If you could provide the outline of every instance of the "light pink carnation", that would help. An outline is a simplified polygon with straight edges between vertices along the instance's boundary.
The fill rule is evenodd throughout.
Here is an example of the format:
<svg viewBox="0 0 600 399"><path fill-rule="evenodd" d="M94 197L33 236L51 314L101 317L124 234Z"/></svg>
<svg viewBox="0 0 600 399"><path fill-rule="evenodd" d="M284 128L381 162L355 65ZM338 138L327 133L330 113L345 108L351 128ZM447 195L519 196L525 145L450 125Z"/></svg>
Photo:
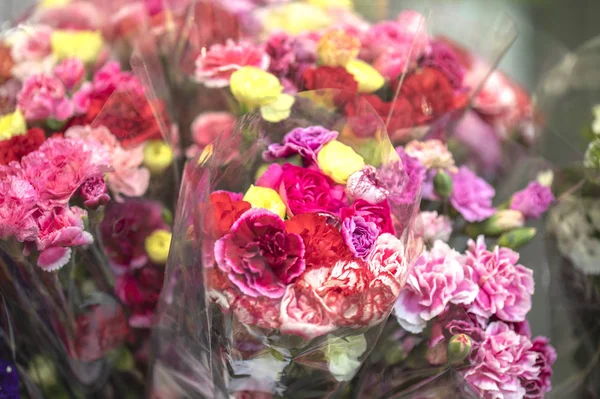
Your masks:
<svg viewBox="0 0 600 399"><path fill-rule="evenodd" d="M133 73L126 71L122 71L119 63L115 61L108 62L99 70L94 74L93 83L94 92L99 95L104 94L109 94L118 89L140 93L144 92L143 86L137 77Z"/></svg>
<svg viewBox="0 0 600 399"><path fill-rule="evenodd" d="M485 329L485 338L471 356L471 366L465 373L466 380L480 391L483 398L489 399L504 398L519 399L525 396L526 390L520 380L535 380L539 374L541 368L536 364L538 353L531 350L532 344L529 338L514 331L506 324L502 322L493 322Z"/></svg>
<svg viewBox="0 0 600 399"><path fill-rule="evenodd" d="M206 112L197 116L193 122L191 127L194 144L185 152L189 159L200 154L205 147L210 144L215 142L219 137L222 142L227 140L231 135L235 122L235 118L230 112Z"/></svg>
<svg viewBox="0 0 600 399"><path fill-rule="evenodd" d="M288 287L281 301L280 314L281 325L280 329L282 333L301 336L308 340L328 333L336 329L332 316L322 298L318 296L313 288L304 284L294 284Z"/></svg>
<svg viewBox="0 0 600 399"><path fill-rule="evenodd" d="M527 314L531 308L531 297L534 291L534 283L532 270L518 264L519 254L508 248L497 247L492 251L487 250L484 237L480 236L476 242L469 240L466 263L473 271L473 281L479 284L479 293L467 311L479 316L488 318L494 315L504 321L511 322L520 322L525 320Z"/></svg>
<svg viewBox="0 0 600 399"><path fill-rule="evenodd" d="M40 25L35 26L25 27L14 33L14 41L11 47L11 57L16 64L27 62L41 61L52 53L50 40L52 33L51 27Z"/></svg>
<svg viewBox="0 0 600 399"><path fill-rule="evenodd" d="M437 240L432 249L422 255L416 262L407 280L406 287L401 293L394 307L396 316L401 326L412 333L420 333L425 327L428 321L443 313L449 304L470 304L478 294L478 286L471 279L471 268L465 264L465 259L443 242Z"/></svg>
<svg viewBox="0 0 600 399"><path fill-rule="evenodd" d="M85 75L85 67L82 61L76 58L69 58L71 59L66 59L54 67L54 74L63 84L68 91L74 88L81 82Z"/></svg>
<svg viewBox="0 0 600 399"><path fill-rule="evenodd" d="M148 169L142 166L144 156L142 145L126 149L122 147L117 139L106 127L102 126L95 128L88 126L74 126L65 132L65 137L79 138L91 143L99 143L110 155L110 162L111 170L107 175L107 183L109 188L114 195L117 201L122 201L122 196L135 197L142 196L146 191L148 187L150 178L150 173Z"/></svg>
<svg viewBox="0 0 600 399"><path fill-rule="evenodd" d="M423 239L426 243L432 243L438 240L445 242L448 241L452 232L452 222L450 218L444 215L440 215L435 211L422 211L417 217L415 223L415 228L417 232Z"/></svg>
<svg viewBox="0 0 600 399"><path fill-rule="evenodd" d="M440 140L432 139L431 140L421 141L414 140L408 143L405 147L405 152L409 155L419 160L423 166L429 169L435 168L453 170L455 169L455 162L452 154L448 149L447 145Z"/></svg>
<svg viewBox="0 0 600 399"><path fill-rule="evenodd" d="M268 55L263 49L248 42L241 42L237 43L229 39L225 45L219 44L214 44L206 51L201 54L196 61L196 70L195 75L197 80L208 87L217 88L227 87L231 76L235 71L245 66L251 66L266 70L268 69L270 60Z"/></svg>
<svg viewBox="0 0 600 399"><path fill-rule="evenodd" d="M73 115L74 109L73 105L66 95L65 88L60 80L56 77L45 75L33 75L25 81L22 89L17 98L19 109L23 111L25 118L29 121L40 121L52 118L60 121L64 121Z"/></svg>
<svg viewBox="0 0 600 399"><path fill-rule="evenodd" d="M402 242L392 234L388 233L383 233L378 237L370 254L368 260L370 267L387 271L403 282L408 274L408 263L406 257L405 248Z"/></svg>
<svg viewBox="0 0 600 399"><path fill-rule="evenodd" d="M0 238L14 237L21 241L31 241L37 236L38 230L32 214L39 198L37 193L33 186L23 177L19 170L13 169L12 167L0 166L0 221Z"/></svg>
<svg viewBox="0 0 600 399"><path fill-rule="evenodd" d="M83 210L76 207L56 207L43 213L37 217L37 222L39 230L39 234L36 240L36 246L40 254L38 258L38 266L47 271L53 271L58 269L65 265L69 260L72 246L79 246L91 244L94 241L92 235L84 230L84 226L82 218L88 214Z"/></svg>
<svg viewBox="0 0 600 399"><path fill-rule="evenodd" d="M84 82L79 89L72 95L72 101L74 108L75 113L80 114L85 114L88 110L90 106L91 102L91 97L94 92L93 84L89 82Z"/></svg>
<svg viewBox="0 0 600 399"><path fill-rule="evenodd" d="M87 142L80 139L71 139L59 137L47 139L38 150L30 153L21 159L21 164L24 175L37 191L40 201L38 205L43 209L49 209L55 206L67 204L71 197L88 178L100 175L108 170L110 158L108 152L96 141Z"/></svg>

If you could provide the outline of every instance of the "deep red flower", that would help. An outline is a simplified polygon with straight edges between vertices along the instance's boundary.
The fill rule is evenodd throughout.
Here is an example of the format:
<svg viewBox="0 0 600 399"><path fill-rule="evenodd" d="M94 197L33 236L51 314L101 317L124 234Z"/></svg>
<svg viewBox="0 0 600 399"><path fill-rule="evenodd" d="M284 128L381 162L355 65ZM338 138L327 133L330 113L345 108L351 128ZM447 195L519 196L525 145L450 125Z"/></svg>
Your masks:
<svg viewBox="0 0 600 399"><path fill-rule="evenodd" d="M351 254L343 239L342 235L337 228L328 223L328 217L312 213L306 213L297 215L290 219L285 221L286 231L300 235L304 243L306 249L305 256L306 268L332 267L338 260L350 260Z"/></svg>
<svg viewBox="0 0 600 399"><path fill-rule="evenodd" d="M25 135L20 135L14 136L8 140L0 141L0 165L6 165L12 161L20 161L22 157L39 148L46 138L43 130L39 128L30 128Z"/></svg>
<svg viewBox="0 0 600 399"><path fill-rule="evenodd" d="M335 100L341 102L347 101L353 97L358 91L358 84L352 75L343 68L341 67L335 67L321 66L314 68L309 68L305 70L303 75L304 81L304 85L307 90L336 89L341 91L340 93L336 93Z"/></svg>
<svg viewBox="0 0 600 399"><path fill-rule="evenodd" d="M216 239L220 238L229 232L234 222L245 212L251 208L251 204L242 200L236 200L227 192L223 191L215 192L210 195L210 205L205 213L205 229Z"/></svg>
<svg viewBox="0 0 600 399"><path fill-rule="evenodd" d="M156 306L158 302L164 279L164 272L156 267L144 267L134 272L118 277L115 287L116 294L123 303L128 306L131 312L129 323L132 327L146 328L150 327Z"/></svg>

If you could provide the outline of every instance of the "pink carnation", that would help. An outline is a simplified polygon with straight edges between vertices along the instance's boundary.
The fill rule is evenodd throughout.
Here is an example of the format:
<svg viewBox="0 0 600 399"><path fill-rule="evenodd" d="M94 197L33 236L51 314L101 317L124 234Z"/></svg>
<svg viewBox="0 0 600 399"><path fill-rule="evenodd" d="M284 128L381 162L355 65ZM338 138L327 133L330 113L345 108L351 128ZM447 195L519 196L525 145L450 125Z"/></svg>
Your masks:
<svg viewBox="0 0 600 399"><path fill-rule="evenodd" d="M23 29L15 33L15 40L11 47L11 56L14 62L18 64L25 62L37 61L41 61L52 53L51 42L52 29L50 27L41 25L24 28Z"/></svg>
<svg viewBox="0 0 600 399"><path fill-rule="evenodd" d="M72 101L74 108L74 112L77 114L84 114L88 111L91 104L91 100L94 89L93 84L89 82L84 82L79 88L72 96Z"/></svg>
<svg viewBox="0 0 600 399"><path fill-rule="evenodd" d="M254 208L245 212L232 226L230 232L215 243L214 251L217 264L220 270L227 274L230 281L245 294L252 297L266 296L272 298L280 298L285 292L286 286L292 283L305 269L304 257L305 249L302 239L298 234L286 233L283 221L280 217L266 210Z"/></svg>
<svg viewBox="0 0 600 399"><path fill-rule="evenodd" d="M0 166L0 221L0 238L14 237L21 241L31 241L37 237L38 229L34 219L32 215L35 210L39 198L37 193L33 186L25 179L19 171L10 167Z"/></svg>
<svg viewBox="0 0 600 399"><path fill-rule="evenodd" d="M540 367L536 365L537 353L531 350L532 344L528 338L515 332L506 324L502 322L493 322L485 329L485 338L471 356L471 366L464 374L467 381L481 392L482 398L523 398L527 392L521 381L534 379L539 375Z"/></svg>
<svg viewBox="0 0 600 399"><path fill-rule="evenodd" d="M374 247L369 256L368 261L371 266L378 269L385 270L395 276L402 284L408 274L408 264L404 246L402 242L392 234L388 233L383 233L376 240Z"/></svg>
<svg viewBox="0 0 600 399"><path fill-rule="evenodd" d="M539 374L536 378L530 379L526 379L523 383L526 389L526 398L535 399L543 399L546 393L550 392L552 387L551 378L553 373L552 366L558 357L555 350L549 343L548 337L535 337L532 342L532 351L537 353L536 366L538 366L540 370Z"/></svg>
<svg viewBox="0 0 600 399"><path fill-rule="evenodd" d="M99 143L110 155L110 162L111 170L107 175L107 183L109 188L114 195L117 201L122 201L122 196L135 197L142 196L146 191L148 187L150 179L150 173L148 169L142 166L144 156L142 145L126 149L122 147L118 140L106 127L102 126L94 128L90 126L75 126L65 131L65 137L77 138L82 139L89 143Z"/></svg>
<svg viewBox="0 0 600 399"><path fill-rule="evenodd" d="M451 205L468 221L473 222L481 221L488 218L494 214L495 210L492 206L492 200L495 194L494 189L484 180L475 175L468 167L461 166L456 173L451 173L453 184L453 189L450 198Z"/></svg>
<svg viewBox="0 0 600 399"><path fill-rule="evenodd" d="M548 209L549 205L553 202L555 198L550 188L535 181L529 184L526 188L518 192L513 195L510 207L511 209L520 211L526 218L539 219L544 212Z"/></svg>
<svg viewBox="0 0 600 399"><path fill-rule="evenodd" d="M84 181L81 187L80 192L81 196L84 201L85 206L90 209L95 209L101 206L106 204L110 199L103 176L93 176Z"/></svg>
<svg viewBox="0 0 600 399"><path fill-rule="evenodd" d="M85 67L82 61L76 58L71 58L63 61L54 68L54 74L63 84L67 90L71 90L77 86L81 82L85 76Z"/></svg>
<svg viewBox="0 0 600 399"><path fill-rule="evenodd" d="M321 297L317 295L316 291L311 287L304 284L294 284L288 286L281 302L281 311L280 315L281 325L280 329L283 334L297 335L309 339L326 334L337 329L332 316L328 310L327 306Z"/></svg>
<svg viewBox="0 0 600 399"><path fill-rule="evenodd" d="M232 134L236 119L230 112L206 112L197 116L193 122L191 128L192 137L194 144L187 150L186 155L190 158L200 154L205 147L219 139L221 144L226 143Z"/></svg>
<svg viewBox="0 0 600 399"><path fill-rule="evenodd" d="M488 318L494 315L504 321L511 322L517 322L524 321L531 307L531 297L534 291L533 271L517 263L519 258L519 254L508 248L497 247L492 251L487 250L484 237L479 236L476 243L470 239L467 254L467 264L473 269L473 281L477 282L480 288L477 297L469 307L468 311L482 317Z"/></svg>
<svg viewBox="0 0 600 399"><path fill-rule="evenodd" d="M389 194L388 190L385 188L380 180L379 174L376 168L370 165L366 165L359 171L352 174L348 179L346 186L346 191L349 197L354 200L361 199L371 203L378 203L385 200Z"/></svg>
<svg viewBox="0 0 600 399"><path fill-rule="evenodd" d="M262 48L256 46L248 42L241 42L237 43L229 39L225 45L219 44L212 45L207 51L202 53L196 61L196 70L195 75L197 80L208 87L215 88L227 87L231 76L234 72L244 66L251 66L266 70L269 66L269 57Z"/></svg>
<svg viewBox="0 0 600 399"><path fill-rule="evenodd" d="M62 83L58 78L51 76L40 74L32 76L25 81L22 89L18 96L18 108L23 111L25 118L29 121L41 121L49 119L64 121L74 114L74 106L66 95L65 88Z"/></svg>
<svg viewBox="0 0 600 399"><path fill-rule="evenodd" d="M99 70L94 74L93 82L94 92L99 95L108 95L112 93L117 89L136 92L137 93L143 93L144 91L142 84L133 73L126 71L122 71L119 63L115 61L108 62Z"/></svg>
<svg viewBox="0 0 600 399"><path fill-rule="evenodd" d="M401 293L394 307L396 316L401 326L412 333L421 333L428 322L444 312L450 304L470 304L478 294L478 288L471 278L472 271L465 261L464 257L460 255L443 242L437 241L432 249L422 255L416 262L407 280L406 287Z"/></svg>
<svg viewBox="0 0 600 399"><path fill-rule="evenodd" d="M46 211L37 216L37 222L39 230L39 234L36 240L36 246L40 254L38 258L38 266L47 271L53 271L59 269L67 263L71 254L71 247L91 244L94 241L92 235L84 230L84 226L82 218L88 214L85 211L76 207L57 207L50 210Z"/></svg>
<svg viewBox="0 0 600 399"><path fill-rule="evenodd" d="M87 142L79 139L57 137L48 139L40 146L38 150L30 153L21 159L21 164L24 175L37 191L40 200L39 205L42 209L49 209L55 206L67 204L71 197L88 178L101 175L108 169L110 160L108 152L96 141Z"/></svg>
<svg viewBox="0 0 600 399"><path fill-rule="evenodd" d="M432 243L438 240L448 242L449 239L452 232L452 222L450 218L444 215L440 215L435 211L422 211L417 217L415 223L415 228L418 234L422 237L425 242Z"/></svg>

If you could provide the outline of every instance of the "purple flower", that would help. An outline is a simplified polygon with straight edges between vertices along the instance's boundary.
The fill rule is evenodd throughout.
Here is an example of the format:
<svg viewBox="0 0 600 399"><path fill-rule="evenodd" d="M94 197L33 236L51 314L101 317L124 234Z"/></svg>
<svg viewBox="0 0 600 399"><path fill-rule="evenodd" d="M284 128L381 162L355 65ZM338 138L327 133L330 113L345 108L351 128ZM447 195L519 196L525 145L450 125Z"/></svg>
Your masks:
<svg viewBox="0 0 600 399"><path fill-rule="evenodd" d="M494 214L495 210L492 206L492 199L495 194L494 189L484 180L475 175L471 170L462 165L457 172L451 174L453 182L453 190L450 199L452 205L467 221L472 222L481 221L488 218Z"/></svg>
<svg viewBox="0 0 600 399"><path fill-rule="evenodd" d="M390 192L389 201L393 204L413 204L420 192L425 177L426 169L417 159L408 155L402 147L397 147L395 152L400 156L401 162L392 162L382 167L380 171L380 179L386 189Z"/></svg>
<svg viewBox="0 0 600 399"><path fill-rule="evenodd" d="M511 322L520 322L525 320L527 314L531 308L531 297L534 291L533 271L517 263L519 258L518 254L510 249L497 247L492 251L487 250L483 236L479 236L476 242L469 240L466 264L471 267L473 272L472 280L479 285L479 293L467 311L487 319L493 315L504 321Z"/></svg>
<svg viewBox="0 0 600 399"><path fill-rule="evenodd" d="M245 212L232 226L230 232L216 242L214 248L215 259L220 270L226 274L231 282L240 289L242 293L251 297L260 297L279 298L283 296L287 286L293 282L305 269L305 263L304 259L305 247L300 235L286 232L283 220L277 215L263 209L254 208Z"/></svg>
<svg viewBox="0 0 600 399"><path fill-rule="evenodd" d="M478 389L484 398L523 398L526 393L525 387L521 384L522 380L533 380L539 376L540 368L537 364L537 353L531 350L532 344L526 336L519 335L503 322L491 322L485 331L485 339L471 355L471 366L465 373L466 380L473 386Z"/></svg>
<svg viewBox="0 0 600 399"><path fill-rule="evenodd" d="M545 337L536 337L532 342L532 346L531 351L537 353L537 359L535 364L540 370L539 374L536 378L530 379L526 379L522 382L526 390L525 398L538 399L544 399L545 393L550 392L551 388L552 366L556 360L557 357L555 349L549 344L549 339Z"/></svg>
<svg viewBox="0 0 600 399"><path fill-rule="evenodd" d="M400 325L406 330L413 333L420 333L426 326L427 322L435 318L445 312L450 304L470 304L478 294L479 287L472 280L470 267L465 264L464 258L446 244L438 240L431 250L423 254L416 262L407 280L405 288L401 293L394 307L396 316Z"/></svg>
<svg viewBox="0 0 600 399"><path fill-rule="evenodd" d="M321 126L312 126L305 128L295 128L284 136L283 141L283 146L277 143L269 145L268 149L264 152L263 157L266 161L272 161L279 158L286 158L296 154L300 155L305 159L312 162L316 162L316 156L318 152L324 145L338 137L339 133L335 131L331 131Z"/></svg>
<svg viewBox="0 0 600 399"><path fill-rule="evenodd" d="M296 62L296 56L295 51L296 43L296 39L288 35L284 32L276 32L270 36L266 44L265 50L271 60L268 71L279 77L287 76L290 71L291 66Z"/></svg>
<svg viewBox="0 0 600 399"><path fill-rule="evenodd" d="M423 62L423 66L430 66L439 69L449 80L455 89L459 89L463 87L462 84L465 73L465 69L461 64L456 54L450 46L441 41L433 41L430 48L430 53L425 58Z"/></svg>
<svg viewBox="0 0 600 399"><path fill-rule="evenodd" d="M354 255L364 259L369 255L379 234L379 230L377 226L374 222L368 222L361 216L354 215L343 220L342 224L341 233L348 247Z"/></svg>
<svg viewBox="0 0 600 399"><path fill-rule="evenodd" d="M541 184L537 181L533 181L524 189L514 194L511 203L511 209L520 211L526 218L537 219L546 211L555 198L550 188Z"/></svg>
<svg viewBox="0 0 600 399"><path fill-rule="evenodd" d="M95 176L96 177L91 177L84 181L80 189L81 196L83 196L84 204L87 208L94 209L106 204L110 200L110 196L108 194L106 185L103 177Z"/></svg>

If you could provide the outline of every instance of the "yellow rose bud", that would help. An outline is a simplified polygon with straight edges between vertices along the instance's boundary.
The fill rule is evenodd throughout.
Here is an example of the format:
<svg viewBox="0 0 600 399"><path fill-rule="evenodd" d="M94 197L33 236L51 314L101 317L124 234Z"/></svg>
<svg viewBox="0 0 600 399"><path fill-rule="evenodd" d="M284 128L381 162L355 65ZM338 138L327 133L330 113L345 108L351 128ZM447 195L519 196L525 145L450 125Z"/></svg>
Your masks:
<svg viewBox="0 0 600 399"><path fill-rule="evenodd" d="M154 174L160 174L173 163L173 152L170 146L161 140L149 140L144 147L144 157L143 164Z"/></svg>
<svg viewBox="0 0 600 399"><path fill-rule="evenodd" d="M153 263L162 265L166 263L168 257L172 235L169 231L163 230L156 230L148 236L145 240L145 250L149 258Z"/></svg>
<svg viewBox="0 0 600 399"><path fill-rule="evenodd" d="M100 31L75 31L57 30L52 33L51 40L52 51L55 57L60 60L68 58L77 58L86 63L93 63L97 58L104 45L102 36Z"/></svg>
<svg viewBox="0 0 600 399"><path fill-rule="evenodd" d="M364 159L359 155L350 147L336 140L326 144L319 152L317 156L317 163L322 172L332 178L336 183L345 184L349 176L362 169L365 164Z"/></svg>
<svg viewBox="0 0 600 399"><path fill-rule="evenodd" d="M326 9L333 8L342 8L351 9L353 8L353 4L352 0L308 0L307 2L312 5L322 8Z"/></svg>
<svg viewBox="0 0 600 399"><path fill-rule="evenodd" d="M0 141L9 139L15 136L20 135L26 134L27 130L26 122L22 113L18 109L15 112L1 116L0 117Z"/></svg>
<svg viewBox="0 0 600 399"><path fill-rule="evenodd" d="M270 188L251 185L245 194L243 200L251 204L252 208L261 208L266 209L278 215L283 219L286 214L286 207L278 193L274 190Z"/></svg>
<svg viewBox="0 0 600 399"><path fill-rule="evenodd" d="M324 65L333 67L338 66L345 66L352 60L358 56L361 45L360 40L348 34L342 30L332 30L327 32L322 36L317 45L317 52L320 62Z"/></svg>
<svg viewBox="0 0 600 399"><path fill-rule="evenodd" d="M264 32L268 33L276 31L283 31L292 35L297 35L309 31L316 31L324 29L330 26L333 22L332 18L321 8L311 4L298 2L289 3L266 8L257 14L262 23Z"/></svg>
<svg viewBox="0 0 600 399"><path fill-rule="evenodd" d="M354 78L358 83L358 91L362 93L370 93L379 90L385 83L385 79L377 70L367 63L358 59L354 59L346 64L345 68Z"/></svg>
<svg viewBox="0 0 600 399"><path fill-rule="evenodd" d="M279 98L283 91L283 87L276 76L272 74L255 67L242 67L231 75L230 82L230 88L233 95L237 100L251 110L267 105L274 102Z"/></svg>

